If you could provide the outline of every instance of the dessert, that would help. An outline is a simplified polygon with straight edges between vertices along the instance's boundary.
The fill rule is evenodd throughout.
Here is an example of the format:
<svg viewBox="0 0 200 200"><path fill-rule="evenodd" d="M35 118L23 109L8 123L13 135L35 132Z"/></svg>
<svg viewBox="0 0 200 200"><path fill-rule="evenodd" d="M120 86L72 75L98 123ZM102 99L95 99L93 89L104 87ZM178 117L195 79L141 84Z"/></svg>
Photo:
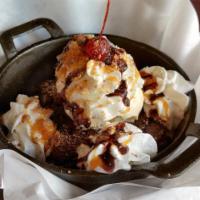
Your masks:
<svg viewBox="0 0 200 200"><path fill-rule="evenodd" d="M175 71L170 70L166 70L162 67L158 66L153 66L149 67L146 67L141 70L141 75L144 80L144 88L143 86L144 94L144 110L147 116L154 115L154 117L159 117L162 123L164 123L170 130L176 128L180 122L183 118L188 106L189 102L189 97L185 94L193 89L193 85L182 77L180 74Z"/></svg>
<svg viewBox="0 0 200 200"><path fill-rule="evenodd" d="M126 170L130 170L132 165L138 165L144 163L150 162L151 157L155 156L157 152L157 146L156 142L150 134L141 133L143 132L135 126L128 123L121 124L117 124L116 126L109 127L101 132L98 136L91 137L93 141L99 145L96 145L91 149L85 146L78 146L78 157L80 161L78 161L78 165L82 165L88 170L94 170L98 172L105 173L112 173L117 171L121 169ZM120 130L118 129L120 125Z"/></svg>
<svg viewBox="0 0 200 200"><path fill-rule="evenodd" d="M50 109L41 108L38 96L30 97L23 95L18 95L16 101L10 103L10 110L2 116L2 121L5 126L9 129L9 139L13 145L14 145L19 149L25 153L31 156L41 160L45 160L44 146L50 137L55 134L56 128L54 124L50 119L50 115L54 112Z"/></svg>
<svg viewBox="0 0 200 200"><path fill-rule="evenodd" d="M11 143L15 145L17 148L35 158L66 167L75 168L103 173L113 173L121 169L126 170L130 170L132 165L137 165L149 162L157 153L168 145L173 139L174 135L174 131L183 118L188 106L189 100L187 93L194 87L178 73L174 71L166 70L162 67L158 66L146 67L139 71L136 66L132 57L123 49L112 44L105 36L83 35L76 35L69 41L61 54L57 57L58 61L55 71L55 78L52 80L47 80L40 85L38 92L38 96L30 97L19 94L15 102L11 102L9 111L2 115L2 124L8 128L9 132L8 136Z"/></svg>
<svg viewBox="0 0 200 200"><path fill-rule="evenodd" d="M84 45L80 44L83 39L79 42L80 39L71 41L68 43L67 50L58 56L59 65L57 66L55 75L56 77L56 88L59 93L63 93L63 100L65 104L65 112L75 121L77 126L82 126L94 128L96 129L115 121L125 120L131 118L137 119L143 105L143 95L142 90L143 82L133 60L133 58L123 50L109 43L107 39L103 37L100 39L93 36L88 37L86 36ZM104 49L102 50L96 50L98 49Z"/></svg>
<svg viewBox="0 0 200 200"><path fill-rule="evenodd" d="M58 132L54 135L46 146L46 155L50 153L48 157L49 161L52 160L58 164L66 165L67 162L81 169L85 169L91 171L95 171L103 173L113 173L120 169L129 170L131 169L131 164L140 164L150 162L150 158L156 155L157 151L157 146L156 142L153 137L149 134L142 133L140 129L135 126L128 123L119 123L108 127L106 127L102 130L96 131L92 130L82 131L78 130L72 135L60 133Z"/></svg>
<svg viewBox="0 0 200 200"><path fill-rule="evenodd" d="M76 35L69 40L63 51L57 58L58 62L56 66L54 79L45 81L38 86L39 90L36 96L29 97L21 94L17 95L16 102L10 102L10 109L0 117L0 123L8 132L7 136L10 142L17 148L30 156L42 161L44 161L69 168L74 168L83 170L94 171L101 173L110 174L120 170L130 170L132 165L138 165L149 162L156 156L157 152L162 150L173 141L174 135L176 128L184 117L186 111L189 104L189 98L186 94L193 89L193 85L179 74L175 71L167 70L160 66L156 66L146 67L139 71L136 66L132 56L123 49L112 44L103 34L107 19L110 5L110 0L108 0L101 32L98 36L90 35Z"/></svg>

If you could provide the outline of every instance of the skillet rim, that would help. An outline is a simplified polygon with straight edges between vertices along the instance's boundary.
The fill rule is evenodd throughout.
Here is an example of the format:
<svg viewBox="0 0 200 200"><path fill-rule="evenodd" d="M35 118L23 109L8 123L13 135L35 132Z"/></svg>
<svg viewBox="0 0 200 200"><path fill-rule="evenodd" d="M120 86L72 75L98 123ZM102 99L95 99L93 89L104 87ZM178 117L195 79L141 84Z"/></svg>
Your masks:
<svg viewBox="0 0 200 200"><path fill-rule="evenodd" d="M14 145L8 144L9 149L16 151L26 158L27 158L33 162L51 171L55 171L62 174L66 173L70 175L76 175L89 176L87 175L94 176L110 176L114 174L115 175L119 173L129 173L135 169L132 169L129 171L124 170L120 170L112 174L104 174L92 171L88 171L84 170L67 168L61 166L57 166L53 164L45 162L41 162L33 158L14 147ZM50 38L46 40L40 41L29 46L25 48L18 52L15 56L10 59L7 60L0 68L0 80L8 68L9 70L9 65L10 65L19 57L30 51L36 47L38 47L48 43L57 42L55 41L66 39L66 44L69 39L75 35L79 35L77 34L69 34L71 35L66 35L56 38ZM174 65L174 69L175 67L179 73L180 72L187 80L190 80L188 76L180 66L171 58L167 55L161 51L147 44L124 37L110 34L103 34L108 37L108 39L112 41L113 40L109 38L115 38L124 39L129 42L139 46L143 48L146 48L158 56L163 60L164 57L167 62L169 62ZM194 91L194 90L190 92L191 101L192 105L190 105L191 109L190 108L190 113L188 121L183 131L183 137L178 143L179 146L181 143L187 136L184 135L188 127L190 122L194 122L195 117L197 109L196 95ZM176 148L174 148L169 152L164 154L164 156L163 155L158 158L163 157L172 153ZM3 134L3 142L7 143L9 141L6 141L6 138ZM167 149L171 146L173 142L166 148ZM154 161L159 161L159 158ZM86 34L92 34L90 33L83 33ZM1 133L3 131L1 130L0 130ZM151 164L153 160L152 159Z"/></svg>

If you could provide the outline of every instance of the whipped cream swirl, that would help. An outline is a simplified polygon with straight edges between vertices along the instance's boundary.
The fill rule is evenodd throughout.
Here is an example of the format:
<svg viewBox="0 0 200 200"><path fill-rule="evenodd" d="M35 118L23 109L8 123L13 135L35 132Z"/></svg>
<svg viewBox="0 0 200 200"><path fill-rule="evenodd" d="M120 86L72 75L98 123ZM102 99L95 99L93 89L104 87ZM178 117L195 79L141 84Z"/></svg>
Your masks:
<svg viewBox="0 0 200 200"><path fill-rule="evenodd" d="M162 67L158 66L153 66L151 67L146 67L141 70L141 75L145 81L144 86L144 110L147 116L157 113L159 117L166 125L169 129L173 129L177 127L180 122L183 118L189 104L189 98L186 94L193 89L193 85L188 81L184 79L184 77L177 72L172 70L167 70Z"/></svg>
<svg viewBox="0 0 200 200"><path fill-rule="evenodd" d="M3 123L9 130L9 139L12 144L25 153L31 156L40 160L45 160L44 146L50 137L55 133L56 129L53 123L50 119L50 115L52 114L52 110L43 108L40 105L38 96L30 97L21 94L16 97L16 102L10 102L10 110L2 116Z"/></svg>
<svg viewBox="0 0 200 200"><path fill-rule="evenodd" d="M63 64L57 68L56 72L57 84L57 92L64 88L64 93L66 101L71 104L75 104L83 110L83 114L90 122L90 127L96 129L104 127L114 121L122 121L130 118L137 119L143 106L143 94L142 90L143 82L131 55L128 54L124 51L115 46L115 51L119 51L113 57L112 63L108 65L103 62L92 59L88 60L80 53L83 58L79 59L78 63L73 63L74 66L86 65L81 67L82 71L80 75L73 78L72 82L65 88L59 86L63 83L63 77L67 77L69 73L73 74L72 72L68 72L73 61L69 62L72 51L74 51L75 47L79 49L79 53L81 48L78 48L76 43L74 40L69 46L68 51L61 56L68 59L68 64ZM65 111L74 121L76 120L71 109L69 107L65 107ZM119 65L123 66L123 72L120 68Z"/></svg>
<svg viewBox="0 0 200 200"><path fill-rule="evenodd" d="M89 171L93 170L102 173L113 173L121 169L126 170L130 170L132 165L137 165L150 162L151 158L155 156L157 152L157 144L153 137L149 134L143 133L140 129L133 125L126 122L123 129L115 133L116 126L109 127L101 133L104 135L98 136L105 138L109 135L105 136L103 132L108 131L110 134L110 138L107 140L102 140L101 143L97 137L95 141L98 144L94 146L96 147L89 148L89 146L82 144L77 148L77 152L80 159L86 157L84 164L85 168Z"/></svg>

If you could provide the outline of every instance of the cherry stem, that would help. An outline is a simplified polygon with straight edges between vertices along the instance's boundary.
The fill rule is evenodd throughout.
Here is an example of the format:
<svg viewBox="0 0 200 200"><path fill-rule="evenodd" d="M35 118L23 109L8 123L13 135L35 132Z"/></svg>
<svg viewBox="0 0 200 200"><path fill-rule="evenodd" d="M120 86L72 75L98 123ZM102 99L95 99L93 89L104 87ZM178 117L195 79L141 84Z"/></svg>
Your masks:
<svg viewBox="0 0 200 200"><path fill-rule="evenodd" d="M110 7L110 0L107 0L106 12L105 13L103 22L100 34L100 38L101 38L104 31L108 16Z"/></svg>

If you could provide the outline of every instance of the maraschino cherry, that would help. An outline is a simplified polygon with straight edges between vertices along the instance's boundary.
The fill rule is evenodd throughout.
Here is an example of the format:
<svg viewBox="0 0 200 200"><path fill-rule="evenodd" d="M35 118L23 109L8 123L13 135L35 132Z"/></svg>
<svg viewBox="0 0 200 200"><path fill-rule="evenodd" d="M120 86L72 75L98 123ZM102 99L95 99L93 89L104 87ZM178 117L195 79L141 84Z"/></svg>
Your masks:
<svg viewBox="0 0 200 200"><path fill-rule="evenodd" d="M93 38L89 40L88 41L85 46L85 51L88 56L92 59L103 61L105 61L108 56L110 53L111 47L107 39L102 35L104 31L108 16L110 5L110 0L107 0L106 12L105 13L103 24L101 30L101 31L98 37Z"/></svg>
<svg viewBox="0 0 200 200"><path fill-rule="evenodd" d="M107 58L110 51L110 45L107 40L106 38L102 37L101 38L97 37L92 39L91 39L86 43L85 50L86 54L92 59L98 60L101 61L105 61L106 57Z"/></svg>

